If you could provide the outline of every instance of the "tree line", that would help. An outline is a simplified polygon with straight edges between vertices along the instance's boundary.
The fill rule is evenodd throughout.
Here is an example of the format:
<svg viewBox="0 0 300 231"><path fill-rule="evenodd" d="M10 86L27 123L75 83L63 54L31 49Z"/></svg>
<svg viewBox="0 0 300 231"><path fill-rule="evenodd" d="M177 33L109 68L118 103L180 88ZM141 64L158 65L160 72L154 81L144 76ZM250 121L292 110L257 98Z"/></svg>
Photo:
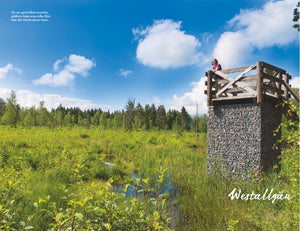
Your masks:
<svg viewBox="0 0 300 231"><path fill-rule="evenodd" d="M40 102L39 107L22 108L17 102L15 93L13 90L6 101L0 98L0 122L2 125L19 126L43 126L54 127L73 126L75 125L89 128L91 126L98 126L103 129L145 130L165 130L188 131L193 130L199 132L207 132L207 116L203 115L199 117L197 116L193 118L190 116L184 107L182 107L181 111L171 110L166 111L163 105L156 107L153 103L152 105L146 104L144 108L140 103L136 104L134 99L129 99L124 110L120 111L108 112L103 111L100 109L91 109L82 111L80 108L66 108L61 105L55 109L48 111L43 102Z"/></svg>

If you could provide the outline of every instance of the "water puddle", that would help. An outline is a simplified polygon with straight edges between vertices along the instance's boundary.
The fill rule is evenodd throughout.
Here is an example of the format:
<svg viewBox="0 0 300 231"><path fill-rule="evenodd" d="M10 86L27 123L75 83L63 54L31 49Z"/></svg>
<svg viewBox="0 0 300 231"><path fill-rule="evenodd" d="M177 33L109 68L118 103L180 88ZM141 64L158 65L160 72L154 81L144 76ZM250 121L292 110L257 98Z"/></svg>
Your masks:
<svg viewBox="0 0 300 231"><path fill-rule="evenodd" d="M171 197L175 197L178 192L176 188L171 182L169 178L165 179L162 183L155 183L157 184L151 187L153 189L146 189L143 185L141 186L137 185L137 181L142 178L140 177L142 176L137 175L133 170L131 174L132 176L132 184L126 187L127 186L113 186L115 192L120 193L125 193L127 198L130 197L145 196L145 192L146 194L147 192L150 197L154 197L162 195L167 195L165 196L169 198Z"/></svg>
<svg viewBox="0 0 300 231"><path fill-rule="evenodd" d="M112 185L116 193L122 193L126 195L126 198L136 197L141 198L149 197L156 198L160 197L167 199L168 203L169 217L171 218L170 229L174 229L179 216L180 210L180 203L177 198L180 198L180 194L178 190L171 182L170 177L166 177L160 182L156 181L154 186L144 185L146 184L141 184L142 176L138 175L133 171L131 173L132 179L132 183L126 186L122 186ZM108 166L111 168L115 165L109 164Z"/></svg>

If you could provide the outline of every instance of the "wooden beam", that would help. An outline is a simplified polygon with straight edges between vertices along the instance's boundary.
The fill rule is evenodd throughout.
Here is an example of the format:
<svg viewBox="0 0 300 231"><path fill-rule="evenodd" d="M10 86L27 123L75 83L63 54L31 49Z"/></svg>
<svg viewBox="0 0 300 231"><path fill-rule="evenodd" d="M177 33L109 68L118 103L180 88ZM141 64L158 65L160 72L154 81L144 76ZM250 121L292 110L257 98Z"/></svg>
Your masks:
<svg viewBox="0 0 300 231"><path fill-rule="evenodd" d="M274 76L269 75L265 73L262 73L262 78L272 80L270 81L277 82L283 84L283 80Z"/></svg>
<svg viewBox="0 0 300 231"><path fill-rule="evenodd" d="M207 94L207 92L209 91L205 90L204 89L204 94L208 95ZM211 93L214 94L217 92L213 90L212 89Z"/></svg>
<svg viewBox="0 0 300 231"><path fill-rule="evenodd" d="M277 98L280 98L283 93L284 93L281 89L281 82L283 77L281 73L278 73L277 75L277 79L281 81L276 81L275 83L276 87L279 91L275 91L277 92L275 94Z"/></svg>
<svg viewBox="0 0 300 231"><path fill-rule="evenodd" d="M249 93L243 88L239 87L236 87L226 90L225 94L226 93ZM256 90L256 86L250 86L251 89Z"/></svg>
<svg viewBox="0 0 300 231"><path fill-rule="evenodd" d="M267 68L267 69L276 71L282 74L286 74L286 71L282 69L279 68L267 63L263 62L258 62L261 63L262 67Z"/></svg>
<svg viewBox="0 0 300 231"><path fill-rule="evenodd" d="M272 91L273 92L278 94L275 94L278 99L284 92L284 91L276 87L269 85L263 84L263 89L266 90Z"/></svg>
<svg viewBox="0 0 300 231"><path fill-rule="evenodd" d="M234 87L236 88L233 88L226 90L226 93L243 93L248 92L244 89L239 87Z"/></svg>
<svg viewBox="0 0 300 231"><path fill-rule="evenodd" d="M249 66L245 66L243 67L235 68L222 70L223 73L226 74L238 72L241 72L247 69L248 67L249 69Z"/></svg>
<svg viewBox="0 0 300 231"><path fill-rule="evenodd" d="M213 72L212 71L208 71L207 74L207 104L208 106L212 106L212 76Z"/></svg>
<svg viewBox="0 0 300 231"><path fill-rule="evenodd" d="M220 95L224 92L231 86L236 83L237 85L239 84L239 86L243 87L242 85L244 84L240 84L242 82L237 83L236 82L240 80L243 76L254 68L256 67L256 65L252 65L250 66L239 75L239 76L235 78L231 78L231 81L224 87L219 91L218 92L216 96L218 97ZM254 92L253 90L249 88L244 85L244 89L248 91L249 93L253 93Z"/></svg>
<svg viewBox="0 0 300 231"><path fill-rule="evenodd" d="M288 98L288 90L283 84L284 96L286 98ZM283 77L283 81L284 81L288 83L289 81L288 75L286 74L284 74Z"/></svg>
<svg viewBox="0 0 300 231"><path fill-rule="evenodd" d="M299 101L299 95L290 87L288 83L284 81L283 83L284 85L290 92L297 101L298 103Z"/></svg>
<svg viewBox="0 0 300 231"><path fill-rule="evenodd" d="M245 95L241 96L233 96L225 97L214 99L212 100L215 101L230 100L235 100L249 98L254 98L252 99L256 98L255 96L251 95Z"/></svg>
<svg viewBox="0 0 300 231"><path fill-rule="evenodd" d="M257 62L257 75L256 73L257 79L257 84L256 82L257 88L257 103L262 103L262 64L261 62Z"/></svg>
<svg viewBox="0 0 300 231"><path fill-rule="evenodd" d="M216 83L221 84L227 84L229 81L226 79L221 79L216 81L218 82Z"/></svg>

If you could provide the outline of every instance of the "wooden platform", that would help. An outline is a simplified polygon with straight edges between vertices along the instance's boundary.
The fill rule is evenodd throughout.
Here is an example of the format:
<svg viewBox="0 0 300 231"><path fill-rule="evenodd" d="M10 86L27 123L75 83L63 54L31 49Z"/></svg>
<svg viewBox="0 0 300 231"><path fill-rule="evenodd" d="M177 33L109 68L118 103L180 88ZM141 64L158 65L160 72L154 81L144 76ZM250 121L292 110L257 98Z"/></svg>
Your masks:
<svg viewBox="0 0 300 231"><path fill-rule="evenodd" d="M204 94L207 94L207 105L211 106L222 103L227 104L231 103L235 104L239 102L262 103L265 98L277 101L287 100L292 95L299 103L299 97L289 84L290 75L286 73L286 71L282 69L263 62L258 62L257 64L248 66L218 71L210 71L206 72L207 81L205 83L207 87ZM238 75L235 78L232 74Z"/></svg>

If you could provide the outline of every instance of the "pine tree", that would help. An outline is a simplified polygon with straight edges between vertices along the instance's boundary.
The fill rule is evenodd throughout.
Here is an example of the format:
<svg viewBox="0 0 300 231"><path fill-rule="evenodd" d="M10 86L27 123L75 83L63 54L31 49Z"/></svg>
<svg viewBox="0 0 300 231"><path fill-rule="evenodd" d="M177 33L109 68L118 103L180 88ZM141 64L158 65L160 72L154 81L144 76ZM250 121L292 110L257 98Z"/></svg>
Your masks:
<svg viewBox="0 0 300 231"><path fill-rule="evenodd" d="M141 129L143 127L145 119L144 121L144 110L140 103L139 102L135 109L135 126L137 129Z"/></svg>
<svg viewBox="0 0 300 231"><path fill-rule="evenodd" d="M128 130L132 130L132 129L134 126L135 107L135 100L133 99L129 99L126 106L125 121L125 129Z"/></svg>
<svg viewBox="0 0 300 231"><path fill-rule="evenodd" d="M150 128L150 105L148 104L145 105L144 115L145 127L144 125L145 130L149 130Z"/></svg>
<svg viewBox="0 0 300 231"><path fill-rule="evenodd" d="M191 118L185 108L186 107L182 107L181 112L181 123L182 131L190 130L191 126Z"/></svg>
<svg viewBox="0 0 300 231"><path fill-rule="evenodd" d="M152 104L150 108L149 115L150 128L154 128L156 126L155 122L156 124L156 108L154 104Z"/></svg>
<svg viewBox="0 0 300 231"><path fill-rule="evenodd" d="M160 129L166 129L167 127L167 120L166 113L165 109L163 105L162 105L158 107L156 114L156 118L155 122L156 126Z"/></svg>

